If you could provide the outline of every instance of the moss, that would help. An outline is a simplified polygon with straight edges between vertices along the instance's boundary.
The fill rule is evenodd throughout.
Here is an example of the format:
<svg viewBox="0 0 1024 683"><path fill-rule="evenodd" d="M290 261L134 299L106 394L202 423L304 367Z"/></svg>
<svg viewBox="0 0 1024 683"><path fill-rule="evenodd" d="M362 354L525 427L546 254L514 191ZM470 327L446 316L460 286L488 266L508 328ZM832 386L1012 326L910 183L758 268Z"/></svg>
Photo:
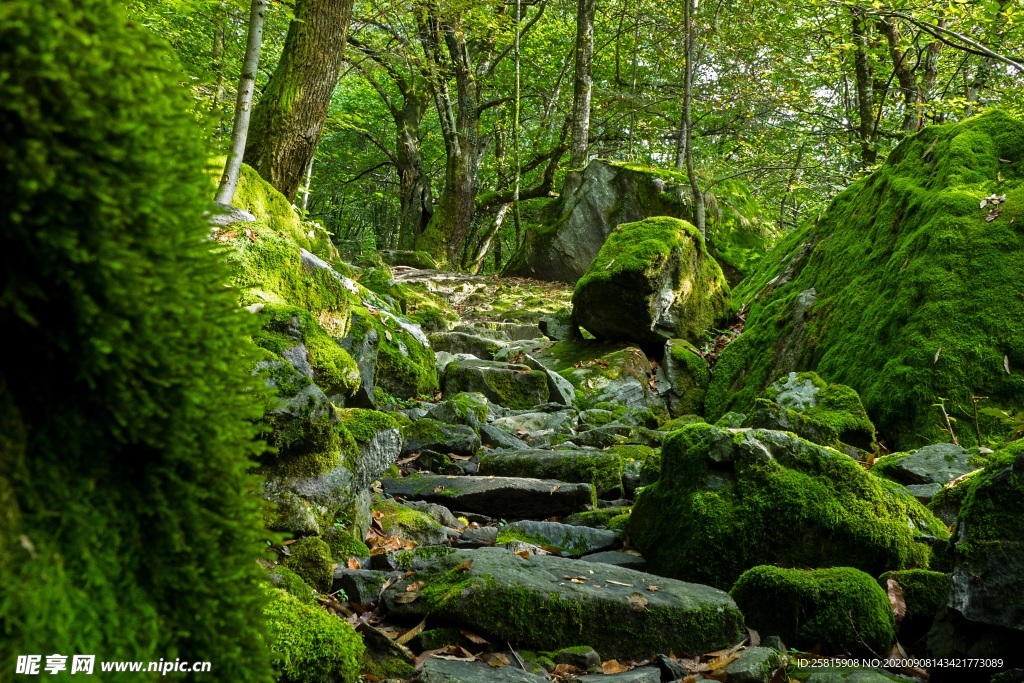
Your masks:
<svg viewBox="0 0 1024 683"><path fill-rule="evenodd" d="M672 432L692 424L697 424L706 423L704 419L698 415L683 415L668 421L659 426L659 431Z"/></svg>
<svg viewBox="0 0 1024 683"><path fill-rule="evenodd" d="M895 619L887 595L869 575L855 569L845 567L813 570L786 569L770 566L758 566L743 572L730 592L745 616L748 624L761 632L779 635L787 645L804 650L819 648L823 654L848 654L865 657L884 657L895 640Z"/></svg>
<svg viewBox="0 0 1024 683"><path fill-rule="evenodd" d="M734 433L707 425L693 425L671 434L662 447L662 468L659 480L639 493L628 531L635 547L645 555L653 571L676 578L726 587L745 569L768 562L791 566L832 566L842 563L875 574L886 570L929 566L930 550L923 537L949 538L946 527L899 486L869 474L848 456L780 432L759 431Z"/></svg>
<svg viewBox="0 0 1024 683"><path fill-rule="evenodd" d="M370 556L370 550L363 541L355 537L346 531L335 526L333 526L321 536L330 549L333 560L338 563L344 565L347 560L352 557L365 558Z"/></svg>
<svg viewBox="0 0 1024 683"><path fill-rule="evenodd" d="M966 486L958 520L958 533L956 537L955 554L960 561L980 567L999 564L1002 543L1019 541L1024 515L1021 511L1020 501L1024 499L1024 441L1017 441L1005 450L993 456L987 466L979 473L967 479L961 486ZM1019 581L1024 581L1024 577L1019 577Z"/></svg>
<svg viewBox="0 0 1024 683"><path fill-rule="evenodd" d="M467 367L464 361L455 360L448 364L445 375L445 392L457 389L460 393L473 392L482 393L491 401L501 406L513 409L527 409L547 401L549 393L547 374L541 371L535 371L525 366L514 365L510 368L494 369L486 367Z"/></svg>
<svg viewBox="0 0 1024 683"><path fill-rule="evenodd" d="M878 583L883 589L887 588L888 579L894 580L901 588L906 607L905 619L925 618L930 619L946 604L949 593L949 578L947 574L921 569L906 570L887 572L878 577Z"/></svg>
<svg viewBox="0 0 1024 683"><path fill-rule="evenodd" d="M386 534L402 537L419 533L435 533L441 530L441 525L427 514L401 505L391 500L383 500L373 503L372 508L382 528Z"/></svg>
<svg viewBox="0 0 1024 683"><path fill-rule="evenodd" d="M444 424L429 418L422 418L411 423L404 430L404 436L406 440L414 441L420 443L433 443L440 444L444 442L445 436L441 426Z"/></svg>
<svg viewBox="0 0 1024 683"><path fill-rule="evenodd" d="M669 368L671 373L670 380L674 396L671 406L674 415L697 415L703 412L705 394L710 381L710 372L707 360L701 356L693 345L681 340L671 340L666 347L670 358Z"/></svg>
<svg viewBox="0 0 1024 683"><path fill-rule="evenodd" d="M274 667L281 681L288 683L326 683L337 680L347 683L354 683L359 680L361 660L365 650L360 638L347 622L319 608L304 605L297 599L281 590L274 590L264 611L268 630L268 642Z"/></svg>
<svg viewBox="0 0 1024 683"><path fill-rule="evenodd" d="M272 583L277 587L298 599L301 603L309 605L316 605L313 589L302 580L296 573L284 566L277 566L270 574Z"/></svg>
<svg viewBox="0 0 1024 683"><path fill-rule="evenodd" d="M462 392L448 399L456 409L459 417L468 422L471 415L480 423L486 423L488 414L488 404L486 398L480 394L471 392Z"/></svg>
<svg viewBox="0 0 1024 683"><path fill-rule="evenodd" d="M333 576L333 561L330 547L321 538L313 536L304 538L289 546L290 553L284 563L285 567L292 570L306 583L321 592L329 592Z"/></svg>
<svg viewBox="0 0 1024 683"><path fill-rule="evenodd" d="M399 428L398 423L392 415L378 411L353 408L354 409L343 409L338 411L340 422L355 439L360 444L369 442L379 433L386 430Z"/></svg>
<svg viewBox="0 0 1024 683"><path fill-rule="evenodd" d="M546 537L531 535L518 528L506 526L500 529L496 539L496 544L499 545L516 542L523 542L544 548L553 548L561 553L573 556L580 556L591 548L585 538L578 534L574 534L571 530L566 532L559 541L554 541Z"/></svg>
<svg viewBox="0 0 1024 683"><path fill-rule="evenodd" d="M818 222L786 240L734 293L735 300L751 304L743 334L722 352L707 397L707 412L712 420L730 409L744 411L781 371L814 370L829 381L848 385L858 392L869 415L893 449L906 450L947 439L937 405L944 398L950 415L972 409L971 395L988 396L987 405L1018 411L1024 404L1024 376L1003 370L1004 356L1012 369L1024 364L1024 299L1011 294L1024 277L1024 237L1017 228L1024 203L1023 124L995 110L964 121L928 128L904 140L879 170L841 193ZM992 193L1008 195L999 218L987 223L978 202ZM995 417L981 416L982 440L1001 436L1005 429ZM955 425L960 443L974 444L974 429Z"/></svg>
<svg viewBox="0 0 1024 683"><path fill-rule="evenodd" d="M416 677L418 671L410 664L397 656L384 659L374 657L372 653L367 650L363 657L361 665L361 673L365 679L382 681L389 680L408 681Z"/></svg>
<svg viewBox="0 0 1024 683"><path fill-rule="evenodd" d="M416 560L430 560L445 556L453 552L452 548L445 546L426 546L403 551L396 554L395 558L397 566L402 569L407 571L412 569Z"/></svg>
<svg viewBox="0 0 1024 683"><path fill-rule="evenodd" d="M564 523L575 525L597 528L606 528L609 520L623 515L632 509L628 507L610 507L575 513L566 519Z"/></svg>
<svg viewBox="0 0 1024 683"><path fill-rule="evenodd" d="M511 453L504 453L499 456L483 455L480 465L481 470L489 475L538 478L577 483L590 483L600 495L622 495L623 456L609 449L610 451L579 451L563 452L553 451L549 457L540 457Z"/></svg>
<svg viewBox="0 0 1024 683"><path fill-rule="evenodd" d="M625 513L616 516L608 520L607 527L609 530L626 532L631 518L631 513Z"/></svg>
<svg viewBox="0 0 1024 683"><path fill-rule="evenodd" d="M378 317L362 306L357 305L352 307L352 339L359 344L371 330L376 332L378 340L376 363L374 369L374 385L395 397L407 399L423 396L432 396L439 386L433 350L429 346L425 346L411 334L385 316Z"/></svg>

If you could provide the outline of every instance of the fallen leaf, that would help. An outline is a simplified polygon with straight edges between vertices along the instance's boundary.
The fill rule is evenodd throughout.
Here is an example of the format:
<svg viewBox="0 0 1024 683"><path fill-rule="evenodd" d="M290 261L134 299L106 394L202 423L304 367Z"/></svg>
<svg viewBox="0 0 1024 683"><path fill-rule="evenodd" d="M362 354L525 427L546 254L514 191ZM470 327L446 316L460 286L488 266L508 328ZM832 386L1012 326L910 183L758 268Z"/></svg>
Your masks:
<svg viewBox="0 0 1024 683"><path fill-rule="evenodd" d="M466 629L460 629L460 633L465 637L472 643L481 645L484 644L489 644L489 641L485 638L473 632Z"/></svg>
<svg viewBox="0 0 1024 683"><path fill-rule="evenodd" d="M417 591L423 588L426 582L421 580L422 581L417 581L408 585L405 590L408 592Z"/></svg>
<svg viewBox="0 0 1024 683"><path fill-rule="evenodd" d="M406 593L400 593L394 596L394 602L398 604L407 604L411 603L415 601L419 598L419 592L410 592Z"/></svg>
<svg viewBox="0 0 1024 683"><path fill-rule="evenodd" d="M651 585L647 586L647 591L654 592L660 590L660 587L656 585Z"/></svg>
<svg viewBox="0 0 1024 683"><path fill-rule="evenodd" d="M628 587L632 587L632 584L624 583L612 580L605 580L606 582L607 583L619 586Z"/></svg>
<svg viewBox="0 0 1024 683"><path fill-rule="evenodd" d="M472 558L463 563L455 566L454 569L457 571L468 571L471 567L473 563Z"/></svg>
<svg viewBox="0 0 1024 683"><path fill-rule="evenodd" d="M361 677L365 680L370 681L370 683L378 683L381 679L371 674L367 674L363 673Z"/></svg>
<svg viewBox="0 0 1024 683"><path fill-rule="evenodd" d="M938 360L940 356L942 348L943 347L939 346L934 356L933 360L933 364L937 363Z"/></svg>
<svg viewBox="0 0 1024 683"><path fill-rule="evenodd" d="M621 673L629 670L629 667L622 664L614 659L610 659L601 663L602 673L607 675Z"/></svg>
<svg viewBox="0 0 1024 683"><path fill-rule="evenodd" d="M452 460L465 461L471 460L472 456L468 456L452 454L448 454Z"/></svg>
<svg viewBox="0 0 1024 683"><path fill-rule="evenodd" d="M424 630L426 623L425 617L420 623L395 639L395 642L400 645L404 645L410 641Z"/></svg>
<svg viewBox="0 0 1024 683"><path fill-rule="evenodd" d="M633 592L628 597L627 601L629 606L633 611L640 612L646 611L648 601L640 592Z"/></svg>
<svg viewBox="0 0 1024 683"><path fill-rule="evenodd" d="M355 557L350 557L347 562L348 568L352 570L357 570L361 568L361 565L358 559L354 558Z"/></svg>
<svg viewBox="0 0 1024 683"><path fill-rule="evenodd" d="M523 550L519 551L515 551L515 553L524 559L528 559L531 555L529 551L527 550Z"/></svg>
<svg viewBox="0 0 1024 683"><path fill-rule="evenodd" d="M576 678L578 676L585 673L583 670L568 664L562 663L557 665L551 673L552 677L564 679Z"/></svg>
<svg viewBox="0 0 1024 683"><path fill-rule="evenodd" d="M891 578L887 580L887 594L896 618L896 622L901 622L906 613L906 603L904 597L902 588L898 582Z"/></svg>
<svg viewBox="0 0 1024 683"><path fill-rule="evenodd" d="M384 332L386 340L390 342L393 338L391 332L385 328Z"/></svg>
<svg viewBox="0 0 1024 683"><path fill-rule="evenodd" d="M560 487L560 484L556 484L550 489L549 493L552 494L556 492Z"/></svg>

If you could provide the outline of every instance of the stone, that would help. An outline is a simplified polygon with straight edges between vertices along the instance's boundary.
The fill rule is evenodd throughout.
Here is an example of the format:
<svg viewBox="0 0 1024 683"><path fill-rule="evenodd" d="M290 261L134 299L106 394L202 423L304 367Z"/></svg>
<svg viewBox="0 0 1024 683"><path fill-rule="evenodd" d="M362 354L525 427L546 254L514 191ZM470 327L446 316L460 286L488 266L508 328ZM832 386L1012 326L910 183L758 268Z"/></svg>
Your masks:
<svg viewBox="0 0 1024 683"><path fill-rule="evenodd" d="M436 352L445 352L453 354L469 354L484 360L492 360L496 352L506 347L507 343L493 338L462 332L450 331L452 332L440 332L429 335L431 345Z"/></svg>
<svg viewBox="0 0 1024 683"><path fill-rule="evenodd" d="M585 450L576 451L558 450L527 449L512 451L495 451L481 456L479 471L481 475L490 475L552 479L569 482L588 483L594 485L598 496L617 495L622 489L622 457L612 452Z"/></svg>
<svg viewBox="0 0 1024 683"><path fill-rule="evenodd" d="M356 631L359 635L365 647L365 652L361 662L364 672L379 678L378 673L402 679L414 676L416 671L413 665L415 661L415 655L406 647L396 642L383 631L371 625L365 621L359 621L356 627Z"/></svg>
<svg viewBox="0 0 1024 683"><path fill-rule="evenodd" d="M473 456L481 445L480 438L472 428L464 425L450 425L438 422L429 418L422 418L405 428L402 455L407 455L425 450L434 450L439 452Z"/></svg>
<svg viewBox="0 0 1024 683"><path fill-rule="evenodd" d="M661 347L666 340L676 338L691 342L701 342L705 331L724 321L728 312L729 288L718 264L708 253L700 233L690 223L667 217L659 217L621 225L608 238L597 257L577 284L573 296L573 317L578 324L599 339L628 341L651 347Z"/></svg>
<svg viewBox="0 0 1024 683"><path fill-rule="evenodd" d="M390 495L442 504L455 511L466 511L505 519L544 518L567 515L593 504L594 491L591 485L529 478L444 476L419 474L401 478L385 478L381 480L384 491Z"/></svg>
<svg viewBox="0 0 1024 683"><path fill-rule="evenodd" d="M257 222L257 217L248 211L226 204L215 202L216 211L210 213L208 217L211 225L219 227L227 227L235 223Z"/></svg>
<svg viewBox="0 0 1024 683"><path fill-rule="evenodd" d="M443 388L446 396L467 392L479 392L485 395L489 401L508 408L523 409L547 402L549 398L548 379L545 372L535 371L526 366L494 361L478 360L456 361L448 364L445 372Z"/></svg>
<svg viewBox="0 0 1024 683"><path fill-rule="evenodd" d="M499 543L505 538L513 538L544 547L552 547L561 551L564 556L577 557L590 553L605 550L619 544L618 536L614 531L543 521L524 520L511 523L501 529L498 538Z"/></svg>
<svg viewBox="0 0 1024 683"><path fill-rule="evenodd" d="M606 658L643 658L671 650L683 657L716 650L738 641L743 618L732 599L723 591L607 565L590 575L578 561L554 556L520 556L498 547L454 551L417 574L398 582L385 591L385 602L392 615L418 620L426 614L528 649L553 650L580 643L588 644ZM424 582L417 599L408 602L406 587L420 581ZM658 585L658 591L645 590L650 585Z"/></svg>
<svg viewBox="0 0 1024 683"><path fill-rule="evenodd" d="M570 381L575 391L577 404L582 410L604 404L641 409L664 410L664 402L649 382L654 371L649 360L642 350L634 346L588 342L560 342L546 349L538 349L530 355Z"/></svg>
<svg viewBox="0 0 1024 683"><path fill-rule="evenodd" d="M600 671L601 667L601 659L599 654L591 648L584 646L565 648L556 652L552 653L551 660L556 664L565 664L586 671L591 672Z"/></svg>
<svg viewBox="0 0 1024 683"><path fill-rule="evenodd" d="M954 444L939 443L929 445L905 454L892 454L878 459L872 468L872 472L908 486L915 485L940 485L932 491L932 497L942 485L978 468L968 464L972 454L962 447Z"/></svg>
<svg viewBox="0 0 1024 683"><path fill-rule="evenodd" d="M431 657L424 662L419 678L422 683L547 683L548 678L526 672L514 666L504 666L494 669L484 662L447 660Z"/></svg>
<svg viewBox="0 0 1024 683"><path fill-rule="evenodd" d="M739 658L726 665L725 671L731 683L768 683L772 678L774 672L781 664L780 652L767 647L749 647L741 651Z"/></svg>
<svg viewBox="0 0 1024 683"><path fill-rule="evenodd" d="M673 418L703 412L704 397L710 381L710 373L707 362L693 345L682 339L670 339L665 343L664 354L656 375L659 385L659 391L664 398L670 414Z"/></svg>
<svg viewBox="0 0 1024 683"><path fill-rule="evenodd" d="M460 529L465 526L448 508L442 505L420 501L405 501L403 505L423 513L430 517L435 521L445 527L452 529Z"/></svg>
<svg viewBox="0 0 1024 683"><path fill-rule="evenodd" d="M879 669L848 667L831 667L827 668L795 668L790 675L797 680L803 681L803 683L907 683L907 679Z"/></svg>
<svg viewBox="0 0 1024 683"><path fill-rule="evenodd" d="M480 426L480 437L484 445L497 449L522 450L529 448L528 444L510 434L506 431L489 424Z"/></svg>
<svg viewBox="0 0 1024 683"><path fill-rule="evenodd" d="M855 567L875 576L893 568L927 567L932 557L932 543L949 538L946 526L898 485L872 475L846 454L808 442L784 431L724 429L704 424L692 424L670 434L662 447L660 478L640 491L627 529L634 547L642 553L655 573L726 587L745 570L760 564L821 567L838 566Z"/></svg>
<svg viewBox="0 0 1024 683"><path fill-rule="evenodd" d="M525 354L522 361L523 364L532 369L538 371L542 371L547 375L550 401L556 403L567 406L572 406L576 398L576 392L571 382L557 373L549 369L536 359L529 354Z"/></svg>
<svg viewBox="0 0 1024 683"><path fill-rule="evenodd" d="M512 434L527 433L545 430L551 430L562 433L573 434L572 427L576 423L577 413L573 410L564 410L557 412L533 412L519 413L495 420L492 424Z"/></svg>
<svg viewBox="0 0 1024 683"><path fill-rule="evenodd" d="M614 674L599 674L585 675L577 677L577 681L581 683L661 683L662 670L656 666L642 666L627 671Z"/></svg>
<svg viewBox="0 0 1024 683"><path fill-rule="evenodd" d="M355 570L341 567L336 567L333 574L332 592L342 590L350 601L362 604L371 604L377 601L386 583L390 580L396 580L404 575L400 572L388 572L360 569Z"/></svg>
<svg viewBox="0 0 1024 683"><path fill-rule="evenodd" d="M646 571L647 567L647 562L643 557L637 554L621 551L610 550L584 555L580 561L602 564L608 564L639 571Z"/></svg>
<svg viewBox="0 0 1024 683"><path fill-rule="evenodd" d="M582 339L582 336L577 325L573 322L571 309L563 309L561 311L541 317L538 324L541 333L546 337L554 341L572 341Z"/></svg>
<svg viewBox="0 0 1024 683"><path fill-rule="evenodd" d="M488 400L482 393L474 392L465 392L451 397L434 406L427 412L425 416L440 422L450 424L463 424L476 429L486 422L488 417Z"/></svg>

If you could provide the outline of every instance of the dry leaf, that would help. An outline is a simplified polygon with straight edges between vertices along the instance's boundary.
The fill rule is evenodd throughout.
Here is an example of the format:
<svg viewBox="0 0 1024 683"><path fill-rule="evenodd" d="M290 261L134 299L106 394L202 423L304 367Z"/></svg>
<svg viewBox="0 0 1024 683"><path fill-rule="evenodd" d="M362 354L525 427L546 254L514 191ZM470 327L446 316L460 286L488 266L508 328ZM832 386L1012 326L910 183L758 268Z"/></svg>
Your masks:
<svg viewBox="0 0 1024 683"><path fill-rule="evenodd" d="M654 592L660 590L660 587L656 585L651 585L647 586L647 591Z"/></svg>
<svg viewBox="0 0 1024 683"><path fill-rule="evenodd" d="M556 484L550 489L549 493L552 494L556 492L560 487L560 484Z"/></svg>
<svg viewBox="0 0 1024 683"><path fill-rule="evenodd" d="M452 460L465 461L471 460L472 456L468 456L453 454L448 454L448 457L452 459Z"/></svg>
<svg viewBox="0 0 1024 683"><path fill-rule="evenodd" d="M563 663L557 665L551 673L553 677L563 679L574 678L586 672L583 671L583 670L568 664Z"/></svg>
<svg viewBox="0 0 1024 683"><path fill-rule="evenodd" d="M524 559L529 559L530 555L531 556L530 552L526 550L521 550L523 551L515 551L515 553Z"/></svg>
<svg viewBox="0 0 1024 683"><path fill-rule="evenodd" d="M425 581L420 580L410 584L405 588L406 592L410 592L419 590L424 587Z"/></svg>
<svg viewBox="0 0 1024 683"><path fill-rule="evenodd" d="M902 621L906 613L907 606L904 597L902 588L898 582L891 578L887 580L887 593L897 621L898 622Z"/></svg>
<svg viewBox="0 0 1024 683"><path fill-rule="evenodd" d="M943 347L939 346L934 356L933 360L933 364L937 363L937 362L940 357L941 352L942 348Z"/></svg>
<svg viewBox="0 0 1024 683"><path fill-rule="evenodd" d="M610 659L601 663L602 674L612 674L621 673L629 670L629 667L622 664L614 659Z"/></svg>
<svg viewBox="0 0 1024 683"><path fill-rule="evenodd" d="M361 565L358 559L352 557L348 559L347 564L348 568L352 570L357 570L361 568Z"/></svg>
<svg viewBox="0 0 1024 683"><path fill-rule="evenodd" d="M485 638L473 632L466 629L460 629L460 633L471 642L478 645L489 644L489 641Z"/></svg>
<svg viewBox="0 0 1024 683"><path fill-rule="evenodd" d="M363 673L361 677L365 680L370 681L370 683L378 683L381 679L371 674L367 674Z"/></svg>
<svg viewBox="0 0 1024 683"><path fill-rule="evenodd" d="M405 593L399 593L394 596L394 602L398 604L408 604L413 602L417 600L419 596L419 592L409 592Z"/></svg>
<svg viewBox="0 0 1024 683"><path fill-rule="evenodd" d="M628 597L627 601L629 606L633 611L640 612L646 611L648 601L640 592L633 592Z"/></svg>
<svg viewBox="0 0 1024 683"><path fill-rule="evenodd" d="M414 627L398 637L398 638L394 641L400 645L405 645L424 630L426 623L425 617L421 622Z"/></svg>
<svg viewBox="0 0 1024 683"><path fill-rule="evenodd" d="M390 331L386 329L384 331L385 337L388 342L392 341L392 335Z"/></svg>
<svg viewBox="0 0 1024 683"><path fill-rule="evenodd" d="M473 563L472 558L463 563L455 566L454 569L457 571L468 571L471 567Z"/></svg>

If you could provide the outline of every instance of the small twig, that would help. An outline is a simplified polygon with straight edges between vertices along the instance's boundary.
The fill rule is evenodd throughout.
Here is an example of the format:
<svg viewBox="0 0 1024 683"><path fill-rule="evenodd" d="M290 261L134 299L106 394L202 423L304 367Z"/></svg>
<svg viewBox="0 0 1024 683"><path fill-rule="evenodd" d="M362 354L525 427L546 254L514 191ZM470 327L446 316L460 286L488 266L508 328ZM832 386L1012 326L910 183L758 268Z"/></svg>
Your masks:
<svg viewBox="0 0 1024 683"><path fill-rule="evenodd" d="M940 403L935 405L940 408L945 422L945 429L950 434L953 444L959 446L958 440L952 427L951 420L945 408L944 404L946 399L944 398L940 398Z"/></svg>
<svg viewBox="0 0 1024 683"><path fill-rule="evenodd" d="M520 657L512 647L509 641L506 641L507 646L515 659L517 663L522 670L527 671L525 664Z"/></svg>

